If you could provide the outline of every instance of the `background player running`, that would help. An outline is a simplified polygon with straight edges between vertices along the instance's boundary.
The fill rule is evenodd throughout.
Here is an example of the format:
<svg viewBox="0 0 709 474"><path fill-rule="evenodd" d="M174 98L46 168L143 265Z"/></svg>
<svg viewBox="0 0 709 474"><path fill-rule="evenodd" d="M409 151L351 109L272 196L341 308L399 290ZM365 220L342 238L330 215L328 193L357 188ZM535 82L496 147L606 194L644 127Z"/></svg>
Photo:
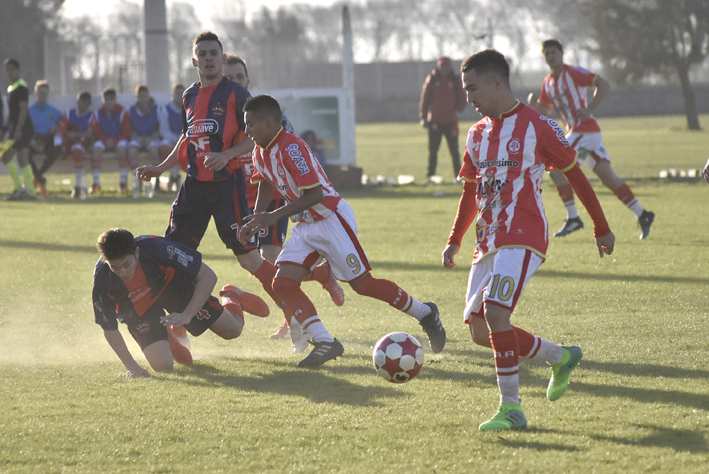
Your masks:
<svg viewBox="0 0 709 474"><path fill-rule="evenodd" d="M106 340L127 369L126 377L149 376L148 372L138 364L130 353L118 328L118 321L124 323L141 348L150 366L156 371L168 371L173 369L173 354L178 362L191 364L192 358L188 350L177 341L166 326L172 325L183 326L195 337L209 329L224 339L238 338L243 328L243 316L234 315L227 311L211 293L217 281L217 276L203 261L199 252L161 237L143 236L136 238L127 230L115 228L105 231L98 239L97 246L101 256L94 270L93 303L96 323L103 328Z"/></svg>
<svg viewBox="0 0 709 474"><path fill-rule="evenodd" d="M427 333L433 352L440 352L445 345L446 335L435 303L420 303L392 281L374 278L366 255L357 237L357 225L352 208L335 190L317 161L303 140L296 135L285 132L281 125L281 110L277 101L271 96L261 95L249 100L244 106L246 132L256 144L253 159L254 169L253 180L259 184L255 213L242 228L239 235L243 243L247 242L263 228L271 226L279 220L288 216L297 223L277 260L278 272L273 281L273 288L286 304L291 314L291 332L294 349L303 351L311 338L315 347L309 355L297 364L301 367L316 367L339 356L345 351L342 344L331 336L321 321L313 304L301 288L301 283L321 258L326 258L338 280L347 281L356 293L381 300L417 319ZM266 211L277 188L289 204L270 212Z"/></svg>
<svg viewBox="0 0 709 474"><path fill-rule="evenodd" d="M576 162L576 152L563 137L563 133L556 123L518 101L510 88L508 63L500 52L488 49L468 57L461 66L467 99L484 118L473 126L468 133L463 165L459 176L465 183L452 231L442 256L445 268L453 268L464 234L474 220L477 240L473 264L469 275L464 318L470 329L474 342L493 349L500 399L499 412L490 420L480 425L479 430L503 430L524 428L528 425L519 400L519 357L538 358L552 365L552 377L546 394L550 400L557 400L567 388L569 375L583 355L581 349L575 346L564 348L511 325L511 314L529 279L544 260L548 244L548 226L541 199L541 182L545 167L553 167L562 171L568 178L593 220L597 246L600 257L613 251L614 239L592 187Z"/></svg>
<svg viewBox="0 0 709 474"><path fill-rule="evenodd" d="M258 245L263 258L274 264L281 251L287 234L288 224L288 217L284 217L270 227L261 229L258 235ZM326 261L315 267L305 279L305 281L318 281L329 294L334 303L338 306L344 305L345 295L331 270L330 264ZM227 55L227 60L224 69L224 75L248 89L250 79L246 63L243 59L235 55ZM246 192L249 208L253 212L256 202L258 185L250 181L253 171L252 152L239 157L241 166L245 173L246 183ZM270 336L271 339L280 339L290 337L290 329L287 316L284 322L275 333ZM266 211L270 212L285 205L285 201L282 195L276 192ZM282 113L281 125L287 133L294 133L293 127L286 115Z"/></svg>
<svg viewBox="0 0 709 474"><path fill-rule="evenodd" d="M528 98L528 103L544 115L549 115L553 108L567 127L567 139L578 152L578 163L583 164L585 160L604 185L610 189L636 215L641 231L640 239L645 239L649 234L655 214L644 209L628 186L615 172L611 166L609 156L602 142L601 129L592 113L601 103L609 88L609 83L599 75L580 68L567 65L563 63L563 47L559 41L552 39L542 42L542 52L552 72L546 76L538 101L532 92ZM573 190L568 181L559 170L551 170L550 175L567 210L567 217L562 228L553 235L560 237L581 229L583 225L576 208ZM586 87L595 87L594 99L587 105Z"/></svg>

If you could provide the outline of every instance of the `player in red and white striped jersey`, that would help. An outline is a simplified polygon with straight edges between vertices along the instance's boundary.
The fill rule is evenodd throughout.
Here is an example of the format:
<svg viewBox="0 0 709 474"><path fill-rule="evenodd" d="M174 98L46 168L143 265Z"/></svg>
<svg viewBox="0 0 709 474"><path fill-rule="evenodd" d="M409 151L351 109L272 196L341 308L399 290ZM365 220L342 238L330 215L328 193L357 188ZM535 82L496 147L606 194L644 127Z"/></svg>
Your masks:
<svg viewBox="0 0 709 474"><path fill-rule="evenodd" d="M249 222L241 228L239 236L243 243L256 235L260 229L272 225L284 216L299 224L294 227L277 260L278 271L273 281L273 288L286 304L291 313L291 333L294 350L303 351L311 338L316 346L309 355L298 363L301 368L318 366L341 355L344 351L342 344L331 336L323 324L313 304L301 288L301 283L323 257L328 261L337 279L349 283L356 293L381 300L415 318L427 333L433 352L440 352L444 347L446 335L435 304L419 302L392 281L374 278L370 273L371 267L357 236L357 223L352 208L335 190L305 142L298 136L285 132L281 126L281 112L279 104L273 97L262 95L250 99L244 106L246 132L256 144L253 157L254 171L252 182L260 181L254 215L246 218ZM265 212L277 188L289 204L270 212Z"/></svg>
<svg viewBox="0 0 709 474"><path fill-rule="evenodd" d="M528 98L529 105L548 116L553 108L567 127L567 139L579 153L578 160L581 164L586 161L602 182L606 186L635 214L642 231L640 238L645 239L649 234L655 214L644 209L628 186L612 169L609 156L603 145L601 130L592 113L603 100L609 88L609 83L599 75L578 67L573 67L563 63L563 47L559 41L553 39L542 42L542 51L552 72L546 76L538 101L531 93ZM550 174L567 209L567 217L561 230L553 235L560 237L581 229L583 225L576 208L572 187L560 171L551 171ZM587 102L586 87L595 87L594 96L590 104Z"/></svg>
<svg viewBox="0 0 709 474"><path fill-rule="evenodd" d="M288 225L288 217L285 217L272 226L261 230L258 237L258 246L263 258L274 264L281 251L286 238ZM343 306L345 298L344 293L331 270L329 263L325 262L314 268L304 281L318 281L329 294L333 302L338 306ZM224 76L238 83L248 90L250 78L245 60L238 56L227 54L224 69ZM246 178L245 189L249 207L253 213L256 201L258 185L250 181L253 170L252 152L238 157ZM290 338L290 329L287 317L278 330L269 337L272 339ZM284 205L285 201L279 193L275 193L274 197L268 207L267 211L272 211ZM289 133L294 133L294 129L288 118L283 113L281 123L285 131Z"/></svg>
<svg viewBox="0 0 709 474"><path fill-rule="evenodd" d="M480 425L480 430L503 430L524 428L528 424L520 406L518 365L519 357L540 358L552 365L553 373L547 395L550 400L557 400L566 390L569 374L583 355L579 347L564 348L511 325L510 318L528 280L544 260L548 244L548 228L541 197L541 184L544 169L557 169L565 174L592 218L599 255L613 253L614 239L594 191L576 161L577 152L567 142L561 129L555 122L518 101L510 89L508 63L499 51L488 49L470 56L462 63L463 84L468 100L484 118L473 126L468 135L463 166L458 177L465 183L456 218L442 257L445 268L453 268L463 236L471 224L475 221L477 241L473 263L469 278L464 317L477 344L493 348L501 403L498 413L490 420Z"/></svg>

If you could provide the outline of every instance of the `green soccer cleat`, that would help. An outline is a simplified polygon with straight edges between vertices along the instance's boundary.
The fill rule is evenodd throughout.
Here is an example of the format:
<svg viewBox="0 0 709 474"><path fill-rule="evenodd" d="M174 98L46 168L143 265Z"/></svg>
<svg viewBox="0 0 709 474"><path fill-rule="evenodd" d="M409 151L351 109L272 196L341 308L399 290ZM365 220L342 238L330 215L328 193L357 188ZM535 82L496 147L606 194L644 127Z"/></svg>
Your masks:
<svg viewBox="0 0 709 474"><path fill-rule="evenodd" d="M479 425L479 431L493 431L525 429L527 426L527 421L520 404L508 403L502 403L496 415L489 420Z"/></svg>
<svg viewBox="0 0 709 474"><path fill-rule="evenodd" d="M576 346L563 347L564 353L561 363L551 366L552 372L552 376L549 383L547 391L547 397L550 401L554 401L558 399L564 394L568 387L569 377L573 369L577 366L583 355L581 348Z"/></svg>

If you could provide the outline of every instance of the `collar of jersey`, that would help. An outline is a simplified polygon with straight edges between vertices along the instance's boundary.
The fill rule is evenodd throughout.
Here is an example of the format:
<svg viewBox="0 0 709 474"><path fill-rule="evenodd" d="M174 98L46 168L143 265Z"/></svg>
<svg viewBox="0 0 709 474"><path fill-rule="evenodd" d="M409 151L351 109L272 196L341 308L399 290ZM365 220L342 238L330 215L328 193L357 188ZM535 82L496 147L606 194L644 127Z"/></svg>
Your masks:
<svg viewBox="0 0 709 474"><path fill-rule="evenodd" d="M26 88L28 87L26 82L21 78L14 83L9 86L8 87L7 92L10 93L12 92L19 87L23 86Z"/></svg>
<svg viewBox="0 0 709 474"><path fill-rule="evenodd" d="M281 127L278 132L271 141L265 148L267 150L269 150L280 137L283 132L284 134L284 130L283 127Z"/></svg>
<svg viewBox="0 0 709 474"><path fill-rule="evenodd" d="M499 119L504 119L508 117L517 113L517 108L522 104L517 100L514 106L510 109L500 115Z"/></svg>

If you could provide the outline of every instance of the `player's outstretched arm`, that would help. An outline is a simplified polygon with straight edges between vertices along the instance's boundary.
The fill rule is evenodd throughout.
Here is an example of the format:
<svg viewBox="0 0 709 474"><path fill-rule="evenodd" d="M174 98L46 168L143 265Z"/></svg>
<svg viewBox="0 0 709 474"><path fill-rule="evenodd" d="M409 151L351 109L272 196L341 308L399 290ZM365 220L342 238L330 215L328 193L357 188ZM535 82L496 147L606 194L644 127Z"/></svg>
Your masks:
<svg viewBox="0 0 709 474"><path fill-rule="evenodd" d="M217 282L217 276L209 266L202 262L201 266L195 281L195 285L193 295L190 301L182 312L171 313L166 316L161 317L160 320L165 326L181 326L190 322L202 307L210 296Z"/></svg>
<svg viewBox="0 0 709 474"><path fill-rule="evenodd" d="M178 139L173 149L163 162L158 165L149 165L141 166L136 169L136 176L143 181L148 181L153 178L160 176L164 172L170 169L174 166L178 164L178 152L180 145L184 139L184 135Z"/></svg>
<svg viewBox="0 0 709 474"><path fill-rule="evenodd" d="M149 377L150 375L148 371L140 366L135 360L128 349L122 336L119 330L104 330L104 334L105 338L111 347L122 362L127 370L126 377L130 378L143 377Z"/></svg>
<svg viewBox="0 0 709 474"><path fill-rule="evenodd" d="M615 238L611 231L596 195L591 185L579 165L576 162L573 167L564 173L572 187L589 214L594 224L594 234L601 259L606 254L610 255L613 251Z"/></svg>
<svg viewBox="0 0 709 474"><path fill-rule="evenodd" d="M226 150L219 152L210 152L205 158L204 165L208 170L215 171L219 171L226 167L228 163L231 159L235 159L240 156L245 155L253 151L254 144L251 138L246 137L233 146Z"/></svg>

